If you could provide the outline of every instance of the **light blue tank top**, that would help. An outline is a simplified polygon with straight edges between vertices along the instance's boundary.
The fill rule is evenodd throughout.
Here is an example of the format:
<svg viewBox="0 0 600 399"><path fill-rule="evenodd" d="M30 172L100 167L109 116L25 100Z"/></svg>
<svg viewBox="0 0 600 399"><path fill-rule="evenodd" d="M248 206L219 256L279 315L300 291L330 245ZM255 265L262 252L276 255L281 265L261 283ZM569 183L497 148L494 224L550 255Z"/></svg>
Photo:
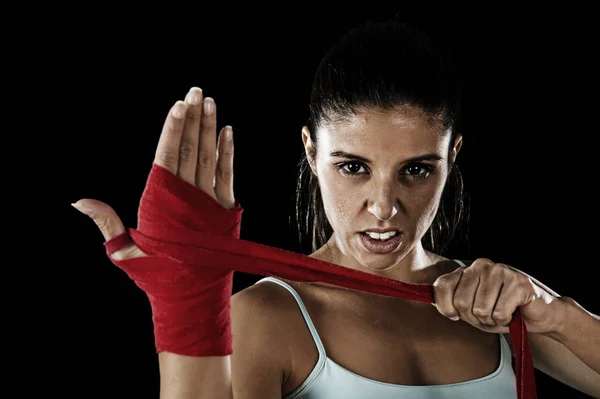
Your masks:
<svg viewBox="0 0 600 399"><path fill-rule="evenodd" d="M317 364L303 383L296 389L282 399L331 399L335 398L352 399L398 399L402 398L419 399L458 399L473 398L496 399L516 399L516 381L514 371L512 367L512 356L509 346L502 334L497 334L500 338L500 360L499 367L492 373L484 377L459 383L428 386L413 386L399 385L381 382L364 377L346 369L327 357L324 347L314 325L300 296L290 285L283 281L273 277L265 277L255 283L256 284L269 281L280 285L288 290L296 300L309 330L315 342L319 355Z"/></svg>

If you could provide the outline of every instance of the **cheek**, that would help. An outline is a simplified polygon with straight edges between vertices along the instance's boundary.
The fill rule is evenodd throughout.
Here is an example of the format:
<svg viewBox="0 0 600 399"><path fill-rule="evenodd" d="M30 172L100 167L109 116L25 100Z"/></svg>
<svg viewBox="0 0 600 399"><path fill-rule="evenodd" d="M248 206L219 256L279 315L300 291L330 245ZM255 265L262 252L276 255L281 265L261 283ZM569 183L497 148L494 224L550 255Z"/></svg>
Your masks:
<svg viewBox="0 0 600 399"><path fill-rule="evenodd" d="M416 224L421 227L428 228L436 213L439 205L442 193L443 193L445 176L440 177L436 177L430 182L416 189L409 191L407 205L410 209L409 213L416 219Z"/></svg>
<svg viewBox="0 0 600 399"><path fill-rule="evenodd" d="M334 174L337 172L329 172L321 175L320 180L321 193L326 215L334 230L341 230L342 226L347 226L351 223L352 215L356 213L355 209L360 206L361 200L359 196L358 190L351 190L339 177Z"/></svg>

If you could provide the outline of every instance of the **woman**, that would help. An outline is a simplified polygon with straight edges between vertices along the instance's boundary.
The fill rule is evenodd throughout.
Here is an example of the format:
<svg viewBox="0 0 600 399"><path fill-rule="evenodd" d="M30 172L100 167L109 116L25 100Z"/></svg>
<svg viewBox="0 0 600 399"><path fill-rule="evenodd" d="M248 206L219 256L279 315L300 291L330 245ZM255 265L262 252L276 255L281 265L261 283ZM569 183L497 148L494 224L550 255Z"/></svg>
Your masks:
<svg viewBox="0 0 600 399"><path fill-rule="evenodd" d="M453 206L443 203L451 198L453 183L461 181L455 163L463 141L456 128L461 93L452 69L420 33L399 23L373 24L349 32L323 59L314 78L310 122L301 130L306 157L301 170L301 194L307 194L309 209L298 217L301 230L311 232L313 251L309 257L366 273L409 283L434 285L435 306L372 294L330 284L267 277L230 298L233 354L229 356L185 355L181 353L213 353L160 350L161 397L307 398L400 397L453 398L477 397L516 398L515 376L511 366L511 342L507 327L516 308L520 309L528 331L537 368L582 392L600 396L599 323L598 318L578 306L572 299L559 296L531 277L511 267L485 259L466 262L444 258L436 249L438 234L454 232L444 215ZM233 191L233 143L231 126L220 130L217 157L213 156L216 133L216 104L198 88L192 88L184 100L176 103L166 120L154 163L209 196L223 208L234 213L238 210ZM108 243L124 234L125 228L109 205L85 198L74 205L94 218ZM132 275L137 284L147 292L151 291L156 325L173 318L174 303L156 303L161 287ZM116 247L111 256L116 262L147 256L139 247L130 243ZM170 346L164 336L177 337L161 330L162 348ZM176 321L183 322L194 315L188 311ZM219 288L227 292L226 281ZM176 212L166 207L162 212Z"/></svg>

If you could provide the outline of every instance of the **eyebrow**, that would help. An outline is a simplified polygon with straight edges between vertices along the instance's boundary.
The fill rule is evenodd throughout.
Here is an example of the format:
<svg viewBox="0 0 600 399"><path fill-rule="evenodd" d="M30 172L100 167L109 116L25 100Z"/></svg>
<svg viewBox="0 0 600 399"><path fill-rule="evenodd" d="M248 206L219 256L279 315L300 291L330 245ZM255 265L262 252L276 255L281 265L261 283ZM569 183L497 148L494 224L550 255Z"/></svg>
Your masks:
<svg viewBox="0 0 600 399"><path fill-rule="evenodd" d="M350 153L343 151L334 151L330 153L330 156L335 157L339 157L351 159L363 162L369 164L373 162L368 159L355 154ZM438 154L434 153L429 153L431 154L426 154L407 159L403 162L408 163L426 161L438 161L444 158Z"/></svg>

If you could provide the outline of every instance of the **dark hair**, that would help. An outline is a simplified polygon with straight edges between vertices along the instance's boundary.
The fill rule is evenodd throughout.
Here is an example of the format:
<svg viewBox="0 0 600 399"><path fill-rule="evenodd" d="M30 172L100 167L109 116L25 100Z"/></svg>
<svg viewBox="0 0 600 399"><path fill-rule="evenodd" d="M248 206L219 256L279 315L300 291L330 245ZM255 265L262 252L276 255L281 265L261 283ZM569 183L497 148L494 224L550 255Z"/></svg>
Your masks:
<svg viewBox="0 0 600 399"><path fill-rule="evenodd" d="M436 47L423 32L399 22L387 21L383 22L369 22L350 31L328 51L318 66L314 77L310 100L308 125L313 144L316 150L318 141L316 133L320 126L350 116L357 108L366 107L389 111L403 105L419 109L441 128L451 132L450 151L455 139L460 105L460 79L447 51ZM306 154L302 153L297 177L295 215L299 242L302 251L314 252L327 242L333 231L325 214L318 181L310 168ZM465 215L465 202L462 177L456 165L452 164L437 213L431 226L423 238L424 247L433 251L443 252L456 233Z"/></svg>

